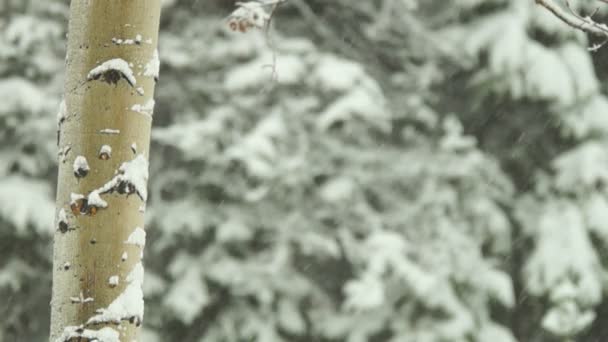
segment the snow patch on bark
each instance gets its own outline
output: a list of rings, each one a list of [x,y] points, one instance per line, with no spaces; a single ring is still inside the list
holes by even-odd
[[[87,161],[85,157],[80,155],[75,158],[73,165],[73,170],[74,174],[78,177],[83,177],[87,175],[90,170],[90,168]]]
[[[68,220],[66,212],[64,208],[61,208],[58,213],[57,220],[57,229],[63,232],[67,231],[68,229]]]
[[[62,99],[60,103],[59,108],[57,115],[57,124],[60,125],[67,117],[67,110],[66,103],[64,99]]]
[[[113,43],[117,45],[133,45],[135,44],[140,45],[142,41],[142,36],[139,34],[137,34],[134,39],[127,39],[115,38],[117,37],[112,38],[112,43]]]
[[[130,234],[128,238],[125,242],[125,244],[130,244],[135,245],[141,248],[145,246],[146,239],[146,235],[145,231],[141,228],[140,227],[136,227],[134,231]]]
[[[114,129],[103,129],[98,132],[101,134],[120,134],[120,130]]]
[[[105,327],[99,330],[94,330],[86,329],[82,326],[71,326],[65,327],[62,335],[55,340],[55,342],[66,342],[70,341],[74,339],[86,339],[91,341],[104,342],[120,342],[119,332],[114,329],[110,327]]]
[[[128,320],[139,325],[143,318],[143,312],[144,306],[142,286],[143,282],[144,272],[141,262],[138,262],[126,278],[127,286],[125,289],[108,307],[97,310],[97,314],[88,320],[86,324],[96,324],[111,323],[120,324],[121,321]]]
[[[119,169],[119,175],[116,177],[121,181],[126,182],[132,185],[139,196],[145,201],[147,200],[147,182],[149,175],[148,170],[149,166],[148,161],[143,154],[140,154],[132,160],[121,165]]]
[[[131,68],[128,63],[124,60],[120,58],[115,58],[110,60],[109,60],[94,68],[88,73],[87,80],[96,80],[101,78],[108,83],[112,83],[116,84],[123,77],[131,86],[135,86],[137,82],[133,72]]]
[[[119,276],[115,275],[112,275],[108,280],[108,284],[112,287],[114,287],[118,285],[119,283]]]
[[[143,201],[147,201],[147,194],[148,166],[148,162],[146,158],[143,154],[138,154],[133,160],[123,163],[119,168],[116,175],[108,182],[98,189],[93,191],[102,194],[117,190],[120,193],[136,193]]]
[[[99,152],[99,158],[103,160],[106,160],[110,158],[111,156],[112,150],[111,146],[107,145],[102,145]]]
[[[153,77],[156,81],[157,80],[159,76],[160,64],[158,49],[156,49],[153,54],[152,59],[145,65],[144,69],[143,76],[149,77]]]
[[[100,208],[106,208],[108,205],[106,201],[101,198],[100,193],[96,190],[90,193],[87,198],[87,205],[92,206]]]
[[[131,107],[131,111],[133,111],[141,114],[146,115],[151,117],[153,114],[153,112],[155,104],[155,100],[151,98],[144,104],[135,104]]]
[[[70,202],[71,205],[75,203],[80,200],[85,198],[85,196],[81,194],[71,193],[70,196],[71,201]]]

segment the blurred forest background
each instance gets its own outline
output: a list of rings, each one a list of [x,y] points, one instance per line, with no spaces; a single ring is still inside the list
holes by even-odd
[[[234,8],[234,1],[222,0],[164,0],[160,37],[161,75],[156,93],[147,220],[145,341],[306,342],[545,342],[608,341],[608,101],[607,97],[608,47],[589,53],[592,42],[528,0],[290,0],[278,9],[268,38],[261,32],[236,33],[229,30],[224,19]],[[68,1],[0,0],[0,342],[47,341],[48,333],[56,161],[56,114],[62,93]],[[608,19],[608,5],[592,0],[572,3],[584,15],[600,7],[596,20]],[[271,80],[272,45],[276,51],[277,82]]]

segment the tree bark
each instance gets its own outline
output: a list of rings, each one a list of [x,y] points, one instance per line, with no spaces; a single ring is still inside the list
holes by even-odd
[[[58,116],[59,173],[56,202],[57,212],[54,239],[54,254],[50,341],[97,341],[102,342],[137,341],[143,313],[142,276],[141,260],[145,238],[143,229],[145,204],[147,197],[148,152],[152,117],[154,87],[158,74],[158,56],[156,49],[158,39],[160,0],[72,0],[71,4],[66,69],[65,94]]]

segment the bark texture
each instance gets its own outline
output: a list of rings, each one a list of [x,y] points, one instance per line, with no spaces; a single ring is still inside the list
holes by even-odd
[[[136,275],[142,255],[141,236],[132,235],[138,226],[143,228],[146,196],[147,164],[154,91],[158,67],[156,50],[158,38],[160,0],[72,0],[71,7],[66,65],[65,99],[58,117],[59,173],[56,203],[57,207],[56,230],[54,237],[54,259],[50,341],[137,341],[141,318],[137,311],[139,290],[134,287],[141,285]],[[138,243],[124,243],[135,236]]]

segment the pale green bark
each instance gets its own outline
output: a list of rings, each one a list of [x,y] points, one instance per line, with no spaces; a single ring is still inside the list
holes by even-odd
[[[145,201],[136,193],[119,193],[117,186],[110,192],[102,192],[101,198],[108,203],[106,208],[99,207],[81,208],[71,204],[70,193],[87,195],[111,181],[123,162],[130,161],[140,154],[148,155],[151,121],[150,115],[131,110],[133,105],[146,103],[153,97],[155,78],[144,73],[144,68],[153,58],[158,39],[160,0],[72,0],[71,5],[65,90],[66,118],[60,123],[59,144],[60,153],[57,198],[57,213],[66,212],[67,222],[57,219],[54,240],[54,259],[50,341],[54,342],[63,335],[67,327],[85,325],[84,329],[95,330],[110,327],[120,333],[120,341],[138,341],[138,319],[120,321],[120,326],[114,323],[86,324],[96,314],[96,310],[106,308],[123,292],[127,284],[126,277],[140,260],[141,251],[139,246],[124,243],[136,227],[144,227],[143,208]],[[135,87],[122,75],[113,70],[94,79],[86,79],[90,71],[105,62],[119,57],[130,64],[136,80]],[[76,156],[84,156],[91,170],[85,175],[75,176],[73,167]],[[91,302],[81,303],[72,299],[80,296],[93,298]],[[112,148],[110,156],[99,153],[105,144]],[[119,282],[117,286],[110,285],[109,278],[118,275]],[[120,130],[118,134],[101,134],[105,129]],[[133,40],[118,45],[116,39]],[[129,257],[122,261],[125,251]]]

